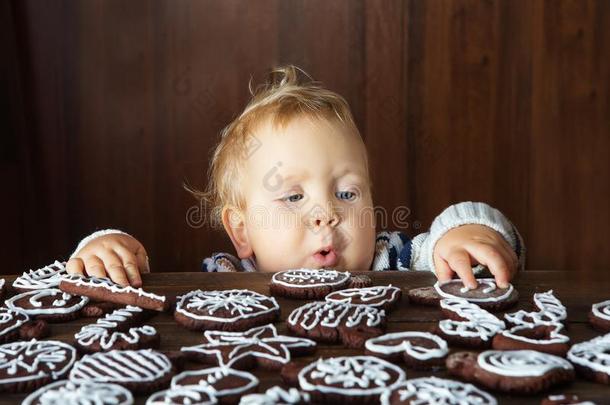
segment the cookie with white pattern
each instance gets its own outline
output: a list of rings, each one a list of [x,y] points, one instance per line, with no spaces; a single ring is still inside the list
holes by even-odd
[[[597,330],[605,333],[610,332],[610,300],[600,302],[592,305],[591,310],[589,314],[589,321],[592,326]]]
[[[68,274],[66,268],[66,263],[64,262],[55,261],[54,263],[35,270],[30,270],[17,277],[12,284],[13,289],[18,292],[21,293],[33,290],[52,288],[57,288],[62,277]]]
[[[251,394],[244,396],[240,399],[239,405],[302,405],[309,404],[311,401],[310,395],[292,387],[287,389],[277,386],[275,386],[268,389],[263,393],[255,394]]]
[[[492,395],[475,387],[474,385],[452,380],[433,377],[422,377],[424,378],[411,379],[406,381],[383,393],[380,401],[382,405],[406,405],[410,404],[427,405],[463,405],[467,404],[488,405],[496,405],[497,401]]]
[[[329,294],[324,299],[329,302],[340,302],[361,305],[368,305],[379,308],[383,308],[387,311],[395,307],[401,298],[402,292],[400,288],[389,285],[385,286],[376,286],[361,288],[351,288],[333,292]]]
[[[446,341],[440,337],[434,334],[426,332],[410,331],[390,333],[369,339],[365,342],[365,354],[375,356],[396,363],[401,360],[405,363],[407,367],[417,369],[432,369],[444,367],[444,360],[448,353],[448,346]]]
[[[87,382],[77,383],[66,380],[62,380],[46,385],[28,396],[22,403],[22,405],[47,405],[60,404],[73,405],[84,404],[107,405],[131,405],[134,401],[132,394],[126,389],[116,384],[96,383]]]
[[[352,278],[350,272],[343,272],[335,270],[321,269],[294,269],[278,272],[273,275],[269,286],[271,295],[290,298],[301,299],[320,299],[334,291],[340,290],[351,287]]]
[[[570,347],[570,338],[563,333],[563,325],[559,323],[533,324],[531,325],[517,325],[502,331],[495,335],[492,342],[492,347],[497,350],[534,350],[559,356],[564,358]]]
[[[569,350],[567,356],[568,360],[574,364],[578,373],[585,378],[601,384],[610,384],[610,333],[605,335],[599,336],[590,340],[575,344]]]
[[[193,370],[185,371],[175,376],[171,382],[171,390],[180,388],[185,389],[190,389],[203,390],[211,393],[212,397],[217,400],[220,404],[237,404],[242,396],[255,392],[259,384],[259,380],[253,374],[243,371],[237,370],[227,367],[214,367],[200,370]]]
[[[571,394],[556,394],[554,395],[550,395],[542,400],[541,405],[595,405],[595,402],[581,400],[577,395]]]
[[[23,312],[32,318],[37,319],[44,320],[48,322],[64,322],[79,318],[81,309],[90,301],[87,297],[68,294],[56,288],[49,288],[47,289],[33,290],[13,296],[4,302],[7,308]]]
[[[529,325],[531,326],[543,324],[556,324],[561,323],[567,319],[567,309],[562,303],[554,294],[553,289],[542,293],[535,293],[533,297],[533,302],[535,310],[530,312],[522,310],[512,313],[507,313],[504,317],[508,324],[513,325]]]

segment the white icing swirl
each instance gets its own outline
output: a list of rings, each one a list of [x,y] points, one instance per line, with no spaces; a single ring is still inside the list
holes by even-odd
[[[553,295],[553,290],[546,291],[548,292],[534,294],[534,303],[538,310],[538,311],[529,312],[522,310],[513,313],[505,314],[505,319],[509,322],[516,325],[527,325],[531,326],[543,324],[554,324],[559,323],[567,318],[567,311],[565,306]]]
[[[131,405],[134,401],[131,392],[119,385],[113,384],[105,384],[85,382],[77,383],[71,381],[63,380],[46,385],[28,396],[22,403],[22,405]]]
[[[335,328],[340,325],[344,325],[348,327],[356,327],[364,323],[370,327],[379,326],[385,318],[385,311],[371,306],[363,305],[354,305],[345,303],[327,302],[311,302],[295,309],[288,317],[287,322],[291,325],[298,325],[308,331],[319,325],[323,327]]]
[[[326,296],[325,300],[329,302],[338,302],[359,304],[380,307],[392,302],[396,301],[400,292],[400,288],[389,285],[387,286],[377,286],[362,288],[355,288],[342,290],[331,293]],[[352,302],[355,300],[358,300],[362,302]]]
[[[593,315],[601,319],[608,321],[610,321],[610,300],[609,300],[598,303],[596,303],[592,305],[592,309]]]
[[[29,317],[26,313],[12,309],[0,307],[0,337],[8,334],[16,329],[20,328],[24,324],[29,321]]]
[[[453,298],[449,299],[444,299],[440,301],[441,308],[453,312],[463,319],[461,321],[449,319],[439,321],[439,327],[441,331],[447,335],[456,335],[462,337],[476,337],[486,341],[490,339],[499,332],[505,329],[505,323],[489,312],[481,308],[477,305],[460,298]]]
[[[573,345],[568,352],[567,357],[571,362],[580,366],[589,368],[597,372],[604,373],[610,376],[610,333],[605,335],[599,336],[593,339]]]
[[[13,281],[13,287],[23,290],[30,290],[52,288],[58,286],[63,275],[67,275],[67,271],[65,267],[66,263],[63,262],[56,261],[52,264],[36,270],[30,270],[24,273]]]
[[[456,279],[441,283],[437,281],[434,286],[437,293],[444,298],[462,298],[474,303],[495,302],[504,300],[510,297],[514,290],[514,288],[511,283],[505,292],[497,296],[483,297],[480,298],[467,296],[460,296],[448,293],[441,288],[450,284],[462,284],[461,280]],[[489,278],[487,279],[477,279],[477,281],[480,285],[477,289],[481,288],[482,293],[487,294],[491,293],[497,289],[494,278]],[[467,294],[471,289],[465,286],[462,286],[459,291],[463,294]]]
[[[561,368],[567,370],[572,370],[573,366],[566,360],[557,356],[552,355],[531,350],[519,350],[503,351],[489,350],[483,352],[478,355],[477,360],[479,367],[491,373],[505,376],[518,377],[539,377],[554,369]]]
[[[187,404],[194,405],[213,405],[218,403],[218,402],[213,392],[195,388],[193,387],[174,387],[156,393],[149,397],[145,405],[183,405]]]
[[[404,332],[390,333],[369,339],[365,343],[365,348],[371,352],[387,355],[398,353],[404,353],[418,360],[423,361],[436,358],[441,358],[447,355],[448,351],[448,346],[445,340],[438,336],[427,332],[408,331]],[[414,344],[410,340],[416,338],[426,339],[432,341],[437,347],[426,347]],[[400,340],[400,343],[392,345],[386,342]]]
[[[33,315],[66,314],[75,312],[80,310],[89,302],[89,298],[83,296],[79,296],[67,294],[56,288],[48,288],[29,291],[21,294],[16,295],[6,300],[5,304],[8,308],[25,313],[29,315]],[[19,303],[25,299],[33,308],[28,308]],[[68,305],[68,301],[74,297],[77,298],[72,305]],[[51,302],[48,298],[54,298]]]

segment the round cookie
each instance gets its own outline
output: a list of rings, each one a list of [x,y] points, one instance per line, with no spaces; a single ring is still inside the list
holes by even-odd
[[[451,380],[432,377],[424,377],[415,379],[408,380],[383,393],[380,402],[383,405],[432,404],[455,405],[473,404],[482,405],[497,405],[496,399],[488,393],[479,389],[473,385]]]
[[[283,271],[275,273],[272,277],[269,288],[272,295],[290,298],[301,299],[321,299],[333,291],[344,289],[350,287],[351,275],[349,272],[342,272],[334,270],[320,269],[306,269],[302,268]]]
[[[250,290],[233,289],[221,291],[209,291],[195,290],[179,297],[176,306],[174,317],[179,324],[191,330],[205,330],[244,331],[256,326],[273,322],[279,317],[280,311],[279,305],[275,299]]]
[[[555,395],[550,395],[542,400],[541,405],[595,405],[595,403],[588,401],[581,401],[577,395],[571,395],[557,394]]]
[[[76,360],[76,350],[71,346],[65,343],[51,340],[40,341],[34,340],[16,342],[0,345],[0,391],[13,393],[20,392],[30,392],[53,381],[64,378]]]
[[[10,309],[23,312],[35,319],[43,319],[48,322],[62,322],[75,319],[79,316],[79,312],[90,300],[86,297],[68,294],[56,288],[43,289],[30,291],[13,296],[5,301],[5,305]]]
[[[543,293],[535,293],[533,300],[537,311],[529,312],[522,310],[512,313],[505,314],[505,319],[509,324],[516,325],[528,325],[532,326],[542,324],[553,324],[560,323],[567,318],[567,309],[554,294],[552,289]]]
[[[55,261],[54,263],[39,269],[26,271],[20,276],[15,279],[12,285],[15,290],[19,292],[25,292],[33,290],[52,288],[57,288],[63,275],[68,275],[64,262]]]
[[[0,307],[0,343],[7,343],[19,339],[21,327],[27,324],[30,320],[28,315],[20,311],[3,307]]]
[[[497,350],[535,350],[559,356],[564,358],[569,348],[570,338],[562,333],[563,329],[563,325],[559,323],[554,323],[542,324],[534,325],[517,325],[507,330],[503,330],[493,338],[492,347]]]
[[[410,289],[407,293],[408,298],[410,303],[419,305],[432,306],[437,306],[441,298],[433,286],[428,286],[426,287],[421,287]]]
[[[258,365],[266,369],[279,369],[291,360],[292,355],[306,355],[312,353],[316,347],[316,342],[308,339],[283,335],[279,335],[273,323],[260,327],[256,327],[244,332],[237,332],[215,331],[209,330],[204,332],[204,343],[194,346],[184,347],[180,350],[189,358],[211,364],[236,368],[243,370],[249,369]]]
[[[394,363],[402,359],[407,366],[412,368],[421,369],[439,368],[444,366],[444,359],[448,353],[448,346],[445,340],[438,336],[428,332],[408,331],[403,332],[390,333],[369,339],[365,342],[365,354],[378,357]]]
[[[610,300],[609,300],[593,304],[591,310],[589,314],[589,321],[594,328],[600,331],[605,333],[610,332]]]
[[[396,306],[401,297],[402,293],[400,288],[389,285],[387,286],[377,286],[362,288],[351,288],[333,292],[327,295],[324,299],[328,302],[340,302],[361,305],[367,305],[388,310]]]
[[[568,352],[567,356],[568,360],[574,364],[578,373],[589,380],[604,384],[610,384],[610,333],[605,335],[594,338],[590,340],[573,345]]]
[[[503,351],[489,350],[480,353],[470,352],[460,352],[451,354],[447,358],[446,363],[449,373],[469,382],[474,382],[487,388],[513,394],[535,394],[549,389],[554,386],[569,382],[574,379],[574,370],[572,364],[563,358],[540,352],[528,350],[521,350]]]
[[[381,335],[385,327],[385,311],[370,306],[331,302],[313,302],[294,309],[286,321],[288,328],[292,333],[318,341],[331,343],[340,341],[348,347],[355,348],[362,347],[367,339]]]
[[[293,405],[300,405],[309,404],[311,400],[310,395],[295,388],[284,389],[283,387],[275,386],[266,390],[265,393],[255,394],[251,394],[244,396],[240,399],[239,405],[284,405],[288,404]]]
[[[214,405],[218,403],[216,398],[211,391],[195,388],[197,387],[176,387],[157,392],[150,396],[146,402],[146,405],[183,405],[187,404],[192,405]]]
[[[259,380],[252,374],[244,371],[235,370],[227,367],[216,367],[198,370],[185,371],[175,376],[171,382],[171,389],[182,388],[201,390],[212,393],[213,397],[223,404],[233,403],[237,403],[242,396],[255,392],[259,384]]]
[[[313,362],[301,369],[298,375],[298,382],[301,390],[309,394],[313,403],[354,403],[361,404],[378,402],[381,394],[385,391],[392,388],[405,380],[405,372],[399,367],[382,359],[371,356],[347,356],[322,359]]]
[[[443,283],[437,282],[434,287],[438,295],[442,298],[461,298],[478,305],[482,308],[492,311],[500,311],[510,307],[516,304],[518,300],[518,294],[512,285],[505,289],[500,289],[496,284],[494,278],[487,278],[483,279],[477,279],[478,285],[474,290],[464,286],[462,281],[458,279],[451,280]]]
[[[126,389],[116,384],[91,383],[87,382],[77,383],[66,380],[62,380],[46,385],[28,396],[22,403],[22,405],[49,405],[54,404],[77,405],[81,404],[110,405],[130,405],[134,403],[133,395]]]
[[[157,351],[148,349],[146,350],[130,350],[120,351],[116,350],[86,355],[75,364],[70,373],[69,380],[76,382],[91,382],[119,384],[135,393],[144,393],[156,390],[167,385],[174,373],[173,365],[166,355]]]

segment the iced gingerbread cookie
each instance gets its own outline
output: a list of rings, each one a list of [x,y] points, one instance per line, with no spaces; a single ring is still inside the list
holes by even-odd
[[[581,400],[577,395],[569,394],[568,395],[562,394],[556,394],[554,395],[550,395],[542,400],[541,405],[596,405],[594,402]]]
[[[422,369],[439,368],[444,366],[444,360],[448,352],[448,346],[445,340],[434,334],[426,332],[411,331],[390,333],[369,339],[365,343],[365,354],[376,356],[396,364],[401,358],[407,366],[411,368]]]
[[[279,369],[291,360],[291,356],[312,354],[316,347],[316,342],[309,339],[279,335],[273,323],[260,327],[256,327],[244,332],[232,332],[208,330],[204,332],[203,343],[195,346],[185,347],[181,349],[189,358],[211,364],[236,368],[242,370],[250,369],[258,365],[266,369]]]
[[[589,321],[594,328],[600,331],[605,333],[610,331],[610,300],[609,300],[593,304],[591,310],[589,314]]]
[[[441,299],[448,298],[461,298],[478,305],[482,308],[492,311],[500,311],[510,307],[516,304],[518,300],[518,294],[512,285],[505,289],[501,289],[495,284],[495,280],[491,278],[477,279],[478,284],[476,289],[470,289],[464,286],[461,280],[457,279],[442,283],[438,282],[432,287],[426,287],[409,290],[408,295],[411,302],[418,304],[436,306]]]
[[[23,312],[3,307],[0,307],[0,344],[14,341],[20,339],[20,338],[30,340],[23,334],[27,332],[27,328],[31,326],[31,324],[29,316]],[[33,338],[38,338],[43,337],[43,334],[32,335]]]
[[[275,296],[302,299],[320,299],[332,292],[350,287],[351,277],[350,273],[333,270],[319,269],[294,269],[275,273],[272,277],[270,285],[270,293]]]
[[[286,389],[278,386],[275,386],[268,389],[263,393],[257,394],[251,394],[244,396],[240,399],[239,405],[302,405],[309,404],[311,401],[310,395],[295,388],[290,388]]]
[[[492,347],[497,350],[535,350],[563,357],[565,356],[570,346],[569,344],[570,340],[568,336],[563,333],[563,325],[559,323],[549,323],[545,324],[525,325],[518,325],[506,330],[501,331],[493,339]]]
[[[287,320],[288,329],[298,336],[306,337],[318,341],[331,343],[341,341],[344,345],[354,348],[362,347],[367,339],[381,335],[385,327],[385,311],[370,306],[331,302],[313,302],[299,307],[292,311]]]
[[[578,373],[586,378],[602,384],[610,384],[610,333],[584,342],[573,345],[568,352],[567,356],[568,360],[574,364]]]
[[[529,325],[531,326],[543,324],[554,324],[563,322],[567,317],[567,312],[566,308],[554,294],[552,289],[548,291],[543,293],[535,293],[533,300],[536,311],[529,312],[522,310],[512,313],[505,314],[505,319],[509,324],[516,325]]]
[[[215,367],[199,370],[185,371],[175,376],[171,382],[171,390],[183,388],[208,392],[221,404],[236,404],[242,396],[255,392],[259,384],[259,380],[255,376],[250,373],[226,367]]]
[[[302,391],[310,395],[312,403],[379,403],[380,395],[385,391],[393,388],[404,381],[406,376],[403,370],[399,367],[382,359],[371,356],[347,356],[322,359],[313,362],[300,370],[297,377],[299,386]]]
[[[434,405],[464,405],[468,404],[487,405],[497,405],[496,399],[488,393],[477,388],[473,385],[447,379],[443,379],[434,377],[423,377],[425,378],[410,379],[396,386],[392,389],[386,391],[382,394],[380,403],[383,405],[398,405],[419,404],[423,405],[427,404]]]
[[[134,403],[133,395],[126,389],[116,384],[94,383],[85,382],[81,383],[77,383],[66,380],[62,380],[46,385],[28,396],[22,403],[22,405],[58,405],[62,404],[69,405],[93,404],[98,405],[130,405]]]
[[[62,276],[67,275],[67,273],[64,262],[56,261],[52,264],[36,270],[30,270],[24,273],[20,276],[16,278],[12,285],[15,290],[19,292],[25,292],[33,290],[52,288],[57,288]]]
[[[138,306],[139,307],[159,311],[164,311],[168,309],[170,304],[167,297],[144,291],[142,288],[135,288],[131,286],[122,286],[106,278],[89,277],[73,274],[62,276],[59,286],[61,290],[71,294],[76,294],[86,296],[94,300],[112,302],[117,304]]]
[[[130,350],[120,351],[116,350],[86,355],[75,364],[70,373],[69,377],[71,381],[79,383],[84,382],[111,383],[120,385],[135,393],[145,393],[153,391],[165,386],[169,383],[174,373],[174,368],[168,357],[162,353],[148,349],[146,350]]]
[[[7,308],[23,312],[32,318],[44,320],[48,322],[63,322],[75,319],[79,316],[79,312],[89,301],[88,297],[68,294],[56,288],[43,289],[30,291],[16,295],[6,300],[5,304]]]
[[[195,290],[178,297],[174,318],[180,325],[193,330],[207,330],[244,331],[256,326],[273,322],[279,317],[280,311],[279,305],[275,299],[250,290],[240,289],[209,291]]]
[[[196,387],[176,387],[157,392],[150,396],[146,402],[146,405],[215,405],[219,403],[211,390],[199,389]]]
[[[20,392],[30,392],[53,381],[64,378],[76,360],[76,350],[71,346],[62,342],[49,340],[45,341],[34,340],[16,342],[0,345],[0,391],[13,393]]]
[[[469,302],[464,299],[454,298],[440,300],[440,306],[443,314],[449,318],[439,321],[437,333],[451,344],[465,347],[478,348],[486,348],[490,347],[494,336],[505,328],[504,322],[489,312],[481,308],[477,305]]]
[[[144,320],[147,316],[146,312],[141,308],[133,306],[127,306],[116,310],[102,318],[98,319],[96,323],[83,326],[79,332],[74,335],[75,341],[75,345],[81,352],[90,353],[102,351],[119,350],[134,350],[141,349],[158,348],[160,341],[160,336],[154,327],[148,325],[140,326],[139,323]]]
[[[479,353],[471,352],[460,352],[449,355],[446,362],[449,373],[469,382],[474,382],[487,388],[513,394],[534,394],[545,391],[554,386],[569,382],[574,379],[574,369],[570,362],[562,358],[548,354],[530,350],[523,350],[503,351],[490,350]]]
[[[392,309],[399,301],[402,293],[400,288],[389,285],[387,286],[377,286],[362,288],[354,288],[346,289],[330,293],[325,298],[326,301],[331,302],[338,302],[362,305],[367,305],[388,310]]]

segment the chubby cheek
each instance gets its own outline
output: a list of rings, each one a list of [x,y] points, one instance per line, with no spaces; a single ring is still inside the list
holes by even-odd
[[[370,270],[375,251],[375,240],[376,236],[375,225],[373,217],[367,214],[368,210],[362,210],[360,214],[357,213],[348,220],[344,222],[345,226],[341,227],[340,232],[346,236],[346,245],[344,248],[344,262],[345,270],[352,271],[363,271]]]

